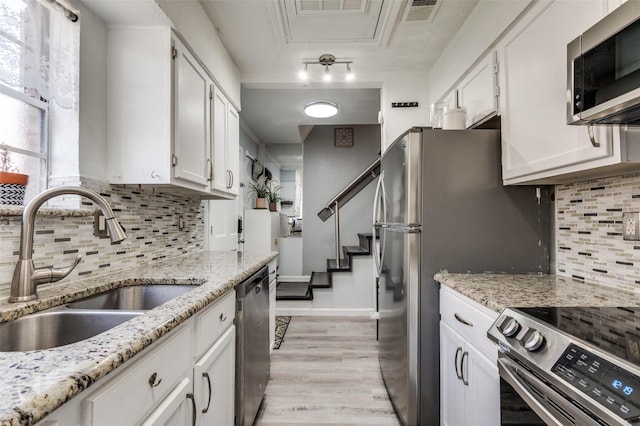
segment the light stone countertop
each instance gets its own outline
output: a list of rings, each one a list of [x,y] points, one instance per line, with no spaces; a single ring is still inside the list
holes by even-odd
[[[72,344],[52,349],[24,352],[0,352],[0,425],[32,425],[123,363],[130,359],[181,323],[252,275],[278,255],[274,252],[203,252],[140,268],[67,284],[62,282],[48,288],[40,288],[38,292],[40,299],[36,301],[10,304],[5,301],[0,302],[0,323],[26,314],[62,304],[115,287],[148,283],[152,282],[170,284],[195,284],[193,290],[95,337]]]
[[[554,306],[591,307],[605,307],[640,306],[640,293],[634,293],[595,282],[583,281],[556,275],[471,274],[443,273],[435,274],[434,279],[442,284],[499,313],[506,307],[531,307]]]

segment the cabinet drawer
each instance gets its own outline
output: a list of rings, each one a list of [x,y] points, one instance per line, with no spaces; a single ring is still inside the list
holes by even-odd
[[[440,311],[442,321],[446,322],[449,326],[462,335],[464,339],[475,346],[491,359],[495,357],[497,350],[497,346],[489,340],[486,333],[499,314],[448,288],[443,286],[440,292]]]
[[[235,317],[235,291],[230,291],[227,295],[223,296],[221,300],[217,301],[211,306],[207,308],[197,315],[196,320],[195,338],[196,350],[195,357],[198,358],[232,325]]]
[[[132,424],[139,420],[164,398],[185,375],[186,366],[190,364],[190,354],[189,350],[191,334],[189,326],[184,326],[171,332],[162,343],[156,344],[150,347],[151,352],[126,369],[123,375],[116,378],[96,392],[83,400],[83,409],[90,424],[94,426],[104,426]],[[151,379],[155,373],[155,380]],[[155,382],[155,386],[150,385]]]
[[[277,277],[278,267],[278,257],[277,257],[273,259],[268,263],[269,277],[269,282],[275,281]]]

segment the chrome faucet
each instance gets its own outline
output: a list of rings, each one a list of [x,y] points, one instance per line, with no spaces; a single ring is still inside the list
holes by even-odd
[[[88,198],[98,205],[104,215],[110,238],[113,243],[119,242],[127,238],[124,230],[115,218],[113,210],[107,201],[97,193],[85,188],[68,186],[49,189],[39,194],[26,205],[23,211],[20,244],[19,259],[15,268],[12,280],[9,302],[22,302],[37,299],[36,287],[41,284],[56,282],[66,277],[78,265],[82,258],[79,254],[72,265],[60,268],[46,267],[36,269],[32,258],[34,233],[36,213],[43,203],[52,198],[61,195],[80,195]]]

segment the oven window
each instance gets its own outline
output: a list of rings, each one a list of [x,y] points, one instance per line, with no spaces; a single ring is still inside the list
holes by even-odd
[[[542,425],[546,425],[518,394],[504,379],[500,379],[500,395],[501,417],[501,425],[505,426],[514,425],[526,426]]]
[[[640,44],[640,19],[607,40],[583,54],[583,70],[582,77],[584,86],[583,97],[584,106],[582,110],[587,110],[640,87]]]

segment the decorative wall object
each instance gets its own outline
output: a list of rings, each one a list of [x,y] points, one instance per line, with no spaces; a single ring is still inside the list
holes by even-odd
[[[339,127],[334,129],[334,145],[337,147],[352,147],[354,143],[354,128],[351,127],[347,128],[343,128]]]

